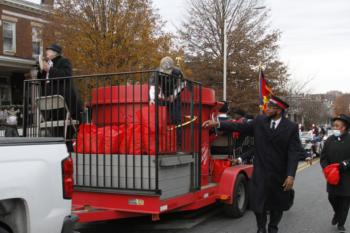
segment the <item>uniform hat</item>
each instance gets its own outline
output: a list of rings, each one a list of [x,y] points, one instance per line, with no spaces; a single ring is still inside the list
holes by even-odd
[[[57,44],[52,44],[45,49],[47,50],[52,50],[60,54],[62,53],[62,47]]]
[[[289,104],[288,104],[284,101],[276,96],[272,95],[271,96],[269,100],[268,104],[271,104],[280,108],[283,110],[287,110],[285,109],[289,108]]]
[[[332,121],[339,120],[343,122],[349,127],[350,125],[350,117],[344,114],[342,114],[338,115],[339,116],[333,118]]]

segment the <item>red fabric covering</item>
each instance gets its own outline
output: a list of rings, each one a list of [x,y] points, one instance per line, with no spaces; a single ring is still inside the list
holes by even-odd
[[[150,105],[146,107],[143,107],[137,115],[141,120],[140,120],[142,128],[142,149],[144,153],[152,155],[156,155],[156,127],[158,127],[158,131],[159,135],[158,140],[158,150],[160,154],[171,153],[175,153],[177,148],[176,147],[176,129],[174,125],[167,125],[167,107],[163,106],[158,106],[158,124],[156,124],[156,110],[155,105]]]
[[[114,126],[97,127],[91,124],[82,124],[79,129],[78,134],[75,150],[77,153],[94,154],[129,154],[140,155],[142,152],[142,144],[141,139],[145,136],[141,134],[141,124],[130,124],[126,125]]]
[[[120,153],[125,154],[131,154],[138,155],[143,154],[156,155],[156,146],[155,127],[145,125],[143,124],[129,124],[127,128],[126,136],[127,140],[123,144],[120,149]],[[158,148],[159,154],[171,153],[175,153],[177,148],[176,147],[176,130],[174,126],[169,126],[166,128],[164,127],[159,129]],[[125,147],[125,143],[126,143],[127,147]]]
[[[212,181],[215,182],[219,182],[222,174],[223,172],[226,168],[231,166],[231,161],[227,159],[223,159],[225,160],[212,160],[213,167],[212,176]]]
[[[177,149],[177,144],[176,125],[167,125],[167,107],[159,107],[158,112],[158,124],[156,124],[155,118],[156,114],[154,105],[149,105],[151,106],[144,107],[134,115],[138,118],[136,123],[130,123],[117,126],[115,125],[111,126],[97,127],[93,124],[83,124],[79,127],[75,150],[77,153],[96,154],[131,154],[136,155],[145,154],[156,155],[156,127],[159,127],[158,146],[159,154],[164,154],[175,153]]]
[[[96,125],[90,124],[81,124],[78,130],[78,134],[76,143],[75,147],[75,151],[78,153],[88,153],[97,154],[99,149],[103,145],[103,141],[97,139],[101,137],[100,136],[101,131],[98,131]]]
[[[177,130],[175,125],[168,125],[165,131],[165,134],[160,137],[159,140],[159,146],[160,144],[159,151],[161,153],[167,153],[171,154],[172,153],[176,153],[177,149]]]
[[[338,185],[340,181],[339,164],[340,163],[334,163],[329,165],[323,169],[324,174],[327,181],[330,185]]]
[[[111,154],[121,153],[121,151],[119,151],[123,148],[120,146],[125,139],[125,127],[126,126],[123,125],[119,126],[110,126],[102,127],[97,130],[102,131],[99,135],[99,141],[103,141],[103,144],[98,152],[100,153]]]
[[[77,140],[75,146],[75,150],[77,153],[94,154],[106,154],[121,153],[120,149],[126,148],[122,146],[125,139],[125,126],[123,125],[119,126],[115,126],[97,127],[93,124],[81,124],[78,131],[78,135]]]
[[[124,132],[125,136],[125,140],[121,142],[119,152],[121,154],[126,154],[141,155],[142,153],[142,144],[141,140],[144,135],[142,135],[141,126],[140,124],[128,124],[125,131]]]

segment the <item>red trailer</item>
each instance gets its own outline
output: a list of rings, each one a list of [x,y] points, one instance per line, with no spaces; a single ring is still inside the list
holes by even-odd
[[[238,154],[244,152],[252,140],[248,138],[238,140],[229,135],[212,136],[217,133],[201,128],[202,122],[218,114],[223,103],[216,100],[214,89],[202,87],[200,83],[153,71],[136,72],[74,77],[73,79],[84,105],[83,118],[65,120],[65,134],[74,164],[74,179],[73,212],[79,216],[81,222],[102,221],[148,215],[154,220],[158,220],[161,214],[177,211],[195,210],[212,204],[219,201],[224,203],[225,212],[232,217],[239,217],[243,215],[248,203],[248,183],[252,175],[252,165],[231,166],[231,159]],[[38,99],[39,92],[32,90],[42,89],[56,82],[63,86],[72,78],[54,80],[49,84],[43,82],[38,88],[38,80],[25,82],[25,89],[32,101]],[[37,128],[33,134],[42,132],[42,125],[34,122],[30,126],[27,122],[26,129]],[[58,124],[50,124],[51,128],[45,126],[45,131],[58,132],[53,127]],[[47,95],[49,102],[57,93],[46,94]],[[63,110],[69,113],[69,99],[65,98],[68,107]],[[34,112],[35,104],[26,104]],[[41,104],[38,114],[46,111]],[[212,149],[221,147],[222,151]]]

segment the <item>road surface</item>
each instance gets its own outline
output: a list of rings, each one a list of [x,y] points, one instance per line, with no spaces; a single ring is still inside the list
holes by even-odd
[[[78,230],[82,233],[183,233],[256,233],[255,218],[253,213],[249,210],[241,219],[231,219],[225,216],[220,206],[216,206],[204,211],[197,213],[191,213],[184,215],[175,214],[166,216],[159,222],[151,222],[149,218],[142,218],[97,224],[88,224],[80,225]],[[280,226],[280,232],[285,233],[328,233],[337,232],[335,227],[330,224],[332,215],[332,211],[327,199],[326,184],[320,168],[319,163],[314,163],[311,167],[307,166],[303,166],[299,169],[295,185],[296,194],[295,203],[291,210],[285,213]],[[350,219],[347,223],[346,228],[350,230]]]

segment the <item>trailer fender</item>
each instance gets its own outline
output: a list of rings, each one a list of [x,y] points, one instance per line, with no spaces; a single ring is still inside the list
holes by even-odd
[[[253,170],[253,166],[241,165],[243,166],[235,166],[226,168],[223,173],[221,177],[218,190],[218,194],[219,200],[220,200],[225,203],[232,204],[233,200],[232,193],[235,186],[236,179],[239,174],[243,174],[247,179],[248,180],[251,178]]]

